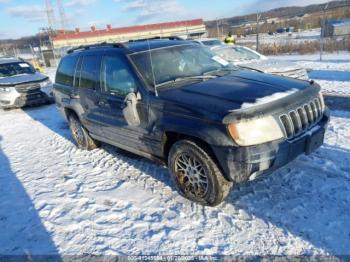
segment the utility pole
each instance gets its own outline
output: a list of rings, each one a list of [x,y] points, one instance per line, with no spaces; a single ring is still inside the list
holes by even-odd
[[[326,11],[329,5],[329,1],[325,6],[323,10],[323,16],[321,28],[320,45],[320,61],[322,61],[323,57],[324,42],[324,38],[326,22]]]
[[[48,38],[48,45],[45,45],[47,47],[51,48],[53,57],[56,65],[57,65],[57,57],[55,53],[53,42],[53,38],[52,40],[53,34],[53,30],[50,28],[41,28],[40,31],[43,32],[44,38],[46,34]],[[45,42],[43,43],[45,44]]]
[[[218,19],[216,19],[217,35],[217,38],[219,38],[219,28]]]
[[[256,50],[258,53],[259,49],[259,34],[260,28],[259,21],[260,23],[261,14],[259,13],[257,13],[256,20]]]
[[[224,34],[224,24],[222,21],[221,26],[221,35],[223,38]]]

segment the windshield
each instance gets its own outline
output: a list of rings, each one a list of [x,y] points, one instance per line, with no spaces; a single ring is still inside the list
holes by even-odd
[[[201,76],[211,72],[216,72],[221,70],[234,69],[228,62],[212,53],[207,48],[192,44],[188,45],[174,46],[152,50],[151,52],[147,51],[138,53],[131,55],[132,60],[149,85],[154,86],[154,84],[157,86],[168,82],[186,78]]]
[[[221,57],[227,60],[228,61],[250,60],[260,59],[260,56],[246,48],[240,47],[234,46],[236,47],[230,47],[217,49],[212,50]]]
[[[206,40],[201,42],[206,46],[212,46],[223,45],[221,41],[219,40]]]
[[[14,63],[0,64],[0,77],[9,77],[24,74],[34,74],[35,72],[35,71],[28,63],[24,62],[18,62]]]

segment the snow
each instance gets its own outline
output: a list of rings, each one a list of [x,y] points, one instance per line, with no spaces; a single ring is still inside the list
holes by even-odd
[[[189,254],[207,255],[216,254],[254,255],[315,255],[319,254],[350,255],[350,131],[350,112],[334,111],[326,135],[325,144],[310,156],[301,156],[283,168],[265,177],[236,186],[223,205],[213,208],[203,207],[190,202],[178,195],[166,168],[145,159],[107,145],[90,152],[79,150],[74,146],[66,122],[53,105],[21,110],[0,111],[0,254],[47,254],[76,255],[88,254],[107,255],[165,254],[170,255]],[[307,63],[319,70],[350,70],[348,60],[320,62],[314,59],[302,58],[301,64]],[[341,81],[323,80],[330,82],[335,90],[348,90]]]
[[[309,74],[310,79],[314,80],[321,85],[322,91],[324,94],[335,95],[350,96],[350,52],[341,52],[337,53],[327,53],[323,55],[322,61],[320,61],[320,54],[302,55],[295,55],[279,56],[273,57],[274,59],[291,61],[296,63],[303,67],[311,70]]]
[[[49,76],[50,80],[53,82],[55,81],[56,67],[49,67],[45,69],[45,73],[43,74],[47,74],[45,75]]]
[[[299,90],[294,88],[285,92],[277,92],[269,96],[264,97],[257,99],[256,100],[254,103],[243,103],[241,106],[240,110],[243,109],[245,109],[259,105],[268,103],[285,97],[293,94],[297,92]]]

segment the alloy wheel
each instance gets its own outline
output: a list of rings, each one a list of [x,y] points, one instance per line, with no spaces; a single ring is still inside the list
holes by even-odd
[[[197,197],[204,197],[208,191],[209,185],[207,172],[205,168],[201,162],[195,157],[185,153],[182,153],[176,158],[175,163],[175,172],[177,179],[181,186],[184,190],[184,193],[189,193]]]

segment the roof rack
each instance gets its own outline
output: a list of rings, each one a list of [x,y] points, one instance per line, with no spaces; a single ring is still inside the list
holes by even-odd
[[[184,41],[184,39],[177,36],[165,37],[161,37],[157,36],[157,37],[146,38],[140,39],[130,40],[127,42],[137,42],[151,40],[180,40]]]
[[[110,47],[119,48],[127,48],[125,44],[121,43],[111,43],[103,42],[101,43],[89,45],[82,45],[75,48],[73,48],[67,51],[67,54],[70,54],[74,52],[82,50],[86,50],[94,48]]]

